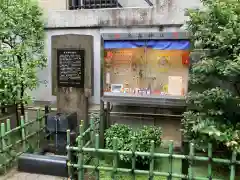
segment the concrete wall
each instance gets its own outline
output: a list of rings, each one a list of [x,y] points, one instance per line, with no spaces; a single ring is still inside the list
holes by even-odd
[[[38,0],[40,5],[45,11],[54,10],[67,10],[68,8],[68,1],[70,0]],[[132,1],[126,0],[118,0],[119,4],[123,7],[149,7],[149,4],[144,0],[130,0]],[[164,3],[162,2],[167,0],[149,0],[155,5],[159,3],[157,2]],[[103,0],[103,4],[104,2],[104,0]]]
[[[43,10],[47,12],[47,11],[52,10],[66,10],[67,8],[67,0],[38,0],[40,7],[44,9]]]
[[[176,11],[179,7],[187,8],[186,7],[194,5],[198,6],[200,1],[201,0],[130,0],[118,0],[119,4],[124,8],[128,7],[143,8],[147,8],[151,7],[147,2],[148,1],[153,5],[152,7],[160,7],[166,5],[164,4],[168,4],[173,7],[174,7]],[[67,10],[68,8],[68,1],[70,0],[38,0],[40,5],[45,11],[54,10]]]
[[[30,93],[35,100],[40,101],[56,101],[56,96],[52,96],[52,80],[51,76],[52,72],[51,53],[51,37],[55,35],[71,34],[88,35],[92,35],[94,39],[94,95],[90,100],[91,103],[98,104],[100,103],[100,47],[101,33],[107,33],[134,32],[157,32],[160,30],[157,28],[133,28],[129,29],[119,28],[106,28],[100,29],[79,29],[49,30],[46,31],[46,52],[48,60],[48,64],[46,68],[41,71],[38,72],[38,76],[41,82],[48,82],[45,84],[40,84],[39,88],[38,88]],[[163,30],[166,31],[174,31],[178,28],[170,28]]]
[[[187,18],[185,15],[185,10],[189,8],[196,8],[200,6],[200,0],[169,0],[169,1],[162,3],[150,8],[148,7],[144,8],[125,8],[103,9],[81,10],[66,10],[52,11],[48,11],[48,16],[46,24],[47,28],[66,27],[64,28],[71,27],[117,27],[148,26],[163,26],[165,25],[170,26],[178,24],[179,25],[183,24]]]
[[[94,39],[94,96],[90,99],[91,103],[99,104],[100,100],[100,43],[101,33],[106,33],[139,32],[177,31],[179,31],[180,26],[182,26],[187,19],[184,13],[186,8],[193,8],[200,7],[200,0],[167,0],[154,1],[157,5],[149,9],[149,7],[143,8],[132,8],[110,9],[84,10],[65,10],[67,5],[65,0],[39,0],[41,6],[45,9],[46,21],[46,54],[48,58],[48,66],[42,71],[38,72],[38,76],[41,81],[46,83],[40,85],[38,89],[34,90],[31,94],[37,101],[55,101],[56,97],[52,95],[51,64],[51,37],[54,35],[73,34],[85,35],[92,35]]]
[[[119,4],[123,7],[149,7],[148,3],[144,0],[130,0],[132,1],[128,0],[118,0]]]

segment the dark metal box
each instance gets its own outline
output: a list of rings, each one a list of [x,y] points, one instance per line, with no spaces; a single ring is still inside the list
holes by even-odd
[[[74,131],[76,132],[78,124],[77,121],[77,113],[75,112],[73,113],[51,113],[48,115],[46,125],[47,131],[52,132],[57,132],[61,133],[62,132],[66,133],[67,130]]]

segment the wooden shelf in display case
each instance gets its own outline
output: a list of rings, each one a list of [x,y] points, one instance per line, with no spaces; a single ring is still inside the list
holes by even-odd
[[[179,96],[160,96],[156,95],[148,96],[135,96],[128,94],[118,94],[109,92],[105,92],[103,97],[102,98],[103,101],[108,102],[119,104],[133,105],[134,106],[136,105],[156,107],[160,106],[169,107],[184,107],[186,106],[185,97]]]

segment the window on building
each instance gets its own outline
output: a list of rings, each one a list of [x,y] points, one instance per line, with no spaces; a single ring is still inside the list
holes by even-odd
[[[118,2],[118,0],[69,0],[69,8],[70,10],[79,9],[91,9],[108,8],[112,8],[121,7],[121,6]]]

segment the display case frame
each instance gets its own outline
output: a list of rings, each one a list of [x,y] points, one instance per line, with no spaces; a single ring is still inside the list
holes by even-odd
[[[101,87],[100,85],[101,91],[101,101],[105,102],[109,102],[113,104],[119,104],[123,105],[123,104],[136,106],[136,105],[156,107],[162,106],[167,107],[185,107],[186,105],[184,96],[162,96],[158,95],[154,96],[136,96],[128,94],[117,94],[104,92],[104,57],[104,41],[113,41],[120,40],[118,41],[129,40],[189,40],[190,34],[187,32],[150,32],[148,33],[145,32],[141,33],[105,33],[101,34],[102,39],[102,46],[101,71]]]

